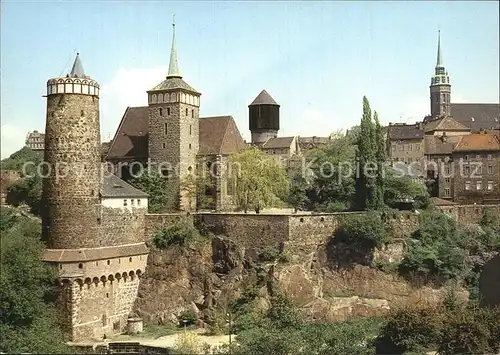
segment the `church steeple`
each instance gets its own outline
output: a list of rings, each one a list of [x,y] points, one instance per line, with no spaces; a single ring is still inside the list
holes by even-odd
[[[182,78],[179,71],[178,64],[177,52],[175,34],[175,14],[173,20],[172,25],[173,29],[172,42],[169,67],[167,78]]]
[[[451,115],[451,110],[450,99],[451,89],[450,78],[444,66],[442,58],[442,53],[440,37],[440,30],[438,34],[437,59],[434,74],[431,78],[430,92],[431,108],[431,117],[443,117]]]
[[[438,32],[438,42],[437,57],[436,68],[441,67],[443,67],[442,55],[441,51],[440,36],[440,29]]]

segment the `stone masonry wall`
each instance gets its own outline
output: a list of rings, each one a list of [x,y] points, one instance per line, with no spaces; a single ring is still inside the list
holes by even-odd
[[[139,284],[139,278],[136,276],[111,281],[107,280],[80,285],[75,286],[73,300],[75,307],[72,315],[73,329],[73,341],[87,339],[102,339],[103,335],[110,335],[122,332],[126,329],[128,315],[131,313],[133,305],[137,296]]]
[[[92,339],[102,339],[103,335],[109,335],[119,333],[125,330],[128,315],[132,312],[132,308],[137,297],[139,284],[139,277],[144,274],[147,261],[147,255],[136,255],[131,257],[111,258],[107,260],[96,260],[79,263],[70,263],[60,264],[60,271],[62,275],[76,275],[80,271],[79,276],[62,276],[62,285],[61,290],[63,298],[59,303],[63,308],[63,316],[69,329],[72,341],[78,341]]]
[[[144,241],[145,220],[145,209],[135,209],[131,212],[127,209],[104,207],[100,205],[100,215],[99,220],[100,226],[99,230],[100,234],[100,242],[102,246],[110,246],[139,243]]]
[[[180,189],[181,177],[188,173],[190,166],[193,172],[196,167],[196,156],[199,146],[199,107],[179,102],[180,91],[175,102],[150,104],[149,109],[149,156],[152,162],[158,164],[164,164],[165,168],[170,167],[173,169],[170,173],[169,182],[171,186],[173,193],[180,197]],[[185,207],[185,197],[183,201],[177,200],[181,203],[181,207]],[[165,130],[165,123],[167,126]]]
[[[47,96],[47,112],[45,136],[45,169],[48,177],[44,179],[43,188],[45,205],[43,209],[42,223],[44,236],[48,240],[50,248],[70,248],[99,247],[98,218],[96,207],[99,203],[100,173],[100,157],[99,98],[91,95],[60,94]]]
[[[244,247],[247,246],[284,245],[286,249],[292,251],[309,250],[323,241],[332,236],[341,218],[347,215],[359,215],[365,212],[317,214],[255,214],[233,213],[199,213],[189,215],[181,214],[146,214],[146,240],[150,240],[156,230],[164,228],[177,221],[184,220],[199,226],[203,225],[216,235],[222,235]],[[418,214],[408,211],[400,211],[388,216],[393,238],[399,239],[411,233],[418,228]],[[439,208],[451,215],[461,224],[479,223],[482,217],[484,206],[475,205],[467,206],[444,206]],[[493,209],[500,214],[500,206],[485,206]]]
[[[203,226],[216,235],[223,235],[243,248],[255,248],[267,246],[271,246],[280,247],[289,237],[289,215],[283,215],[247,214],[237,214],[233,213],[229,214],[219,213],[199,213],[195,215],[195,224],[198,226]]]
[[[491,209],[492,212],[500,216],[500,205],[456,205],[452,206],[443,206],[438,208],[445,212],[453,217],[460,225],[477,224],[481,221],[483,214],[484,209]]]
[[[149,242],[151,241],[156,231],[160,229],[165,228],[176,223],[185,223],[189,225],[193,225],[194,221],[192,214],[188,215],[188,214],[173,213],[171,214],[147,214],[145,217],[145,226],[144,241]]]

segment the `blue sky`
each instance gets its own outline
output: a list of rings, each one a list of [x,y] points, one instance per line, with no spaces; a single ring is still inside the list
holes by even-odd
[[[77,50],[81,56],[86,73],[101,83],[101,128],[103,140],[112,137],[127,106],[147,105],[146,90],[163,81],[167,71],[171,44],[172,14],[176,15],[179,66],[185,81],[202,93],[201,116],[233,114],[244,138],[248,138],[247,106],[262,89],[266,89],[281,106],[281,135],[324,135],[357,124],[361,114],[363,94],[367,96],[383,122],[415,122],[429,112],[428,88],[436,59],[437,32],[440,28],[444,61],[452,80],[452,102],[499,102],[499,2],[366,2],[260,1],[256,2],[82,1],[23,2],[2,1],[1,26],[1,88],[2,158],[22,147],[26,133],[32,129],[44,130],[46,80],[69,72]]]

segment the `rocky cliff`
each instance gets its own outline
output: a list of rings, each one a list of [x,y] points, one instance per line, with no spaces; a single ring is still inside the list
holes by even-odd
[[[178,321],[176,317],[184,310],[193,309],[201,319],[205,319],[210,310],[216,308],[227,310],[231,301],[239,298],[246,289],[253,288],[259,290],[258,303],[264,309],[269,303],[269,294],[267,285],[271,282],[282,290],[302,312],[305,319],[312,322],[336,322],[358,317],[378,316],[383,314],[391,308],[407,304],[426,303],[435,303],[443,299],[448,290],[444,288],[418,287],[409,283],[393,273],[385,273],[369,265],[375,262],[384,262],[388,264],[401,258],[402,244],[394,244],[359,263],[341,263],[333,259],[329,244],[319,244],[313,252],[307,255],[286,255],[286,251],[276,260],[262,260],[254,250],[246,249],[220,236],[209,238],[190,247],[173,246],[165,250],[152,248],[146,273],[142,279],[135,309],[147,322],[162,323]],[[466,299],[467,293],[460,290],[459,297]]]

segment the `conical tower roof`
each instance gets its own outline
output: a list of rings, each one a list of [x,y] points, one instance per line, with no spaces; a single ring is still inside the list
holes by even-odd
[[[165,80],[147,92],[181,89],[200,95],[201,94],[183,80],[179,70],[178,63],[176,43],[175,32],[175,22],[172,23],[173,28],[173,32],[172,43],[168,73]]]
[[[172,43],[170,58],[169,68],[167,78],[182,78],[179,71],[178,64],[177,52],[175,36],[175,22],[172,23],[173,28],[173,32]]]
[[[260,93],[249,106],[260,105],[275,105],[280,106],[277,103],[266,90],[262,90]]]
[[[78,52],[73,65],[73,66],[69,75],[70,77],[74,77],[81,78],[85,77],[85,75],[82,63]]]

